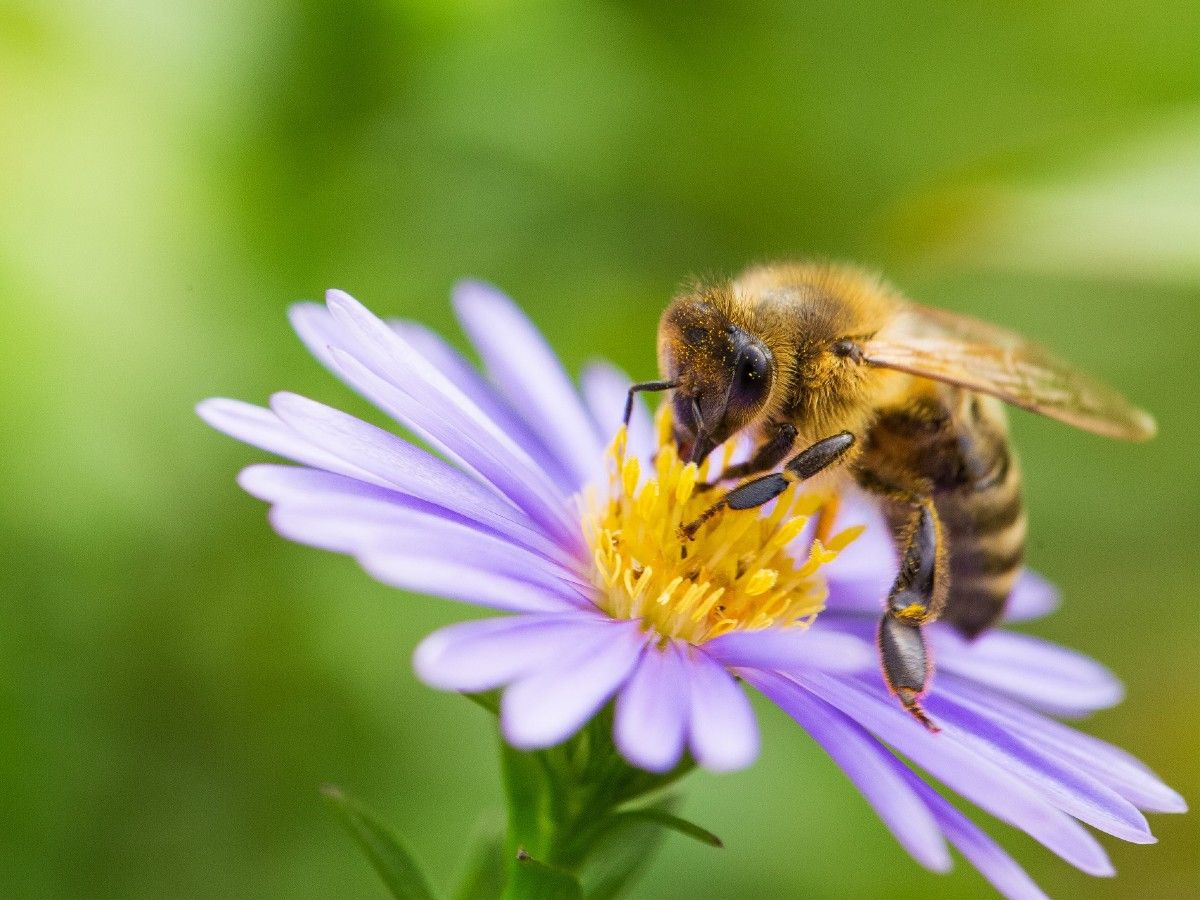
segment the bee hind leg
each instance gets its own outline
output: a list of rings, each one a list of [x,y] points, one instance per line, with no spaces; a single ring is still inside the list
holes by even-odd
[[[904,532],[903,551],[900,570],[887,598],[885,611],[879,623],[878,638],[882,669],[885,681],[907,711],[929,730],[936,732],[937,727],[923,710],[920,700],[928,689],[933,669],[921,627],[934,621],[944,606],[948,587],[946,556],[940,521],[931,500],[915,501],[913,512]]]

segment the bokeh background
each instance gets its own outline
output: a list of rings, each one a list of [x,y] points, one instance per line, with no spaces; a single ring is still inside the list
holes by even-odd
[[[575,371],[591,356],[608,356],[639,377],[652,375],[655,316],[676,285],[691,273],[732,273],[751,261],[822,254],[881,268],[916,298],[1027,330],[1118,385],[1158,414],[1162,437],[1145,448],[1114,444],[1021,413],[1015,416],[1032,518],[1031,562],[1064,587],[1065,608],[1030,629],[1105,659],[1128,685],[1128,701],[1086,725],[1139,754],[1195,803],[1200,789],[1200,604],[1197,599],[1200,276],[1200,10],[1194,0],[1022,3],[694,3],[348,2],[3,0],[0,4],[0,801],[0,895],[16,897],[383,897],[373,874],[318,800],[317,785],[336,781],[392,821],[444,886],[462,863],[463,837],[501,819],[494,746],[484,713],[416,683],[408,660],[418,638],[462,611],[375,585],[346,560],[285,543],[269,532],[262,507],[234,487],[235,471],[262,456],[202,427],[191,407],[209,394],[262,400],[281,387],[370,414],[303,352],[284,322],[287,303],[342,286],[377,310],[452,330],[447,289],[464,274],[493,280],[521,301]],[[721,853],[672,836],[640,897],[916,897],[980,895],[986,885],[963,863],[948,878],[928,875],[907,858],[831,762],[779,713],[763,705],[764,757],[748,772],[690,779],[685,811],[727,839]],[[1195,897],[1200,883],[1200,829],[1196,816],[1155,817],[1156,848],[1107,841],[1120,877],[1098,883],[1002,826],[991,829],[1056,896]]]

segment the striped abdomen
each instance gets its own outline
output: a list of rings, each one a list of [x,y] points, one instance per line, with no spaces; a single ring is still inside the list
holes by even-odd
[[[949,551],[950,595],[941,617],[969,637],[974,637],[995,623],[1003,615],[1010,592],[1023,565],[1027,524],[1021,497],[1019,467],[1005,439],[993,451],[987,462],[992,471],[988,478],[935,494],[935,504],[942,521]]]
[[[903,406],[882,410],[869,434],[860,463],[859,482],[876,491],[884,483],[916,496],[931,496],[942,524],[942,534],[948,557],[949,595],[944,608],[934,613],[972,638],[1000,619],[1023,562],[1027,524],[1021,499],[1019,468],[1009,445],[1005,410],[999,400],[928,381],[923,392],[910,398]],[[886,506],[895,527],[909,519],[911,506],[896,503]]]

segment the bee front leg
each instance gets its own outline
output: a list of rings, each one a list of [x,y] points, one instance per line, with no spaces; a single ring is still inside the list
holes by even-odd
[[[887,598],[885,611],[879,623],[878,636],[883,674],[888,685],[907,711],[932,732],[938,730],[921,707],[920,698],[927,692],[932,673],[932,667],[921,627],[935,620],[944,606],[948,592],[948,576],[945,547],[939,518],[931,499],[916,500],[902,539],[903,552],[900,570]]]
[[[849,432],[842,432],[817,442],[791,459],[781,472],[769,474],[752,480],[733,489],[694,520],[681,527],[681,535],[688,540],[692,540],[697,530],[706,522],[723,509],[743,510],[761,506],[783,493],[792,483],[810,478],[837,462],[851,449],[855,442],[855,436]]]
[[[708,490],[716,486],[719,481],[738,480],[773,469],[781,463],[791,451],[797,435],[797,429],[790,423],[781,423],[771,438],[760,445],[750,459],[742,463],[731,466],[722,471],[719,476],[712,481],[697,485],[697,490]]]

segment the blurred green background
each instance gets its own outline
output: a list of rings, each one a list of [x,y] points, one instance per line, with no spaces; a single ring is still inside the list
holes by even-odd
[[[463,610],[378,587],[346,560],[280,541],[232,479],[242,465],[264,457],[202,427],[191,407],[209,394],[260,400],[285,387],[365,414],[365,408],[304,353],[284,322],[286,304],[338,285],[376,309],[450,329],[448,286],[465,274],[494,280],[524,304],[572,368],[604,355],[642,378],[652,374],[655,316],[676,285],[691,273],[733,273],[748,262],[813,254],[858,260],[883,270],[915,297],[1026,330],[1112,381],[1158,414],[1162,437],[1147,447],[1120,446],[1020,413],[1013,424],[1026,467],[1034,564],[1064,587],[1064,610],[1031,629],[1105,659],[1128,684],[1128,701],[1086,727],[1135,751],[1195,803],[1200,787],[1200,616],[1197,595],[1200,278],[1200,11],[1194,0],[1093,3],[736,4],[532,3],[0,1],[0,505],[0,774],[0,894],[17,897],[382,897],[374,876],[321,804],[316,787],[331,780],[385,813],[445,884],[462,861],[463,836],[501,815],[494,748],[483,712],[417,684],[408,660],[419,637]],[[727,839],[720,853],[672,836],[640,897],[974,897],[986,888],[968,866],[934,877],[909,860],[830,761],[779,713],[762,705],[764,756],[749,772],[690,779],[685,811]],[[1119,879],[1092,881],[1002,826],[991,829],[1056,896],[1196,896],[1200,829],[1196,816],[1153,818],[1157,848],[1108,841]]]

